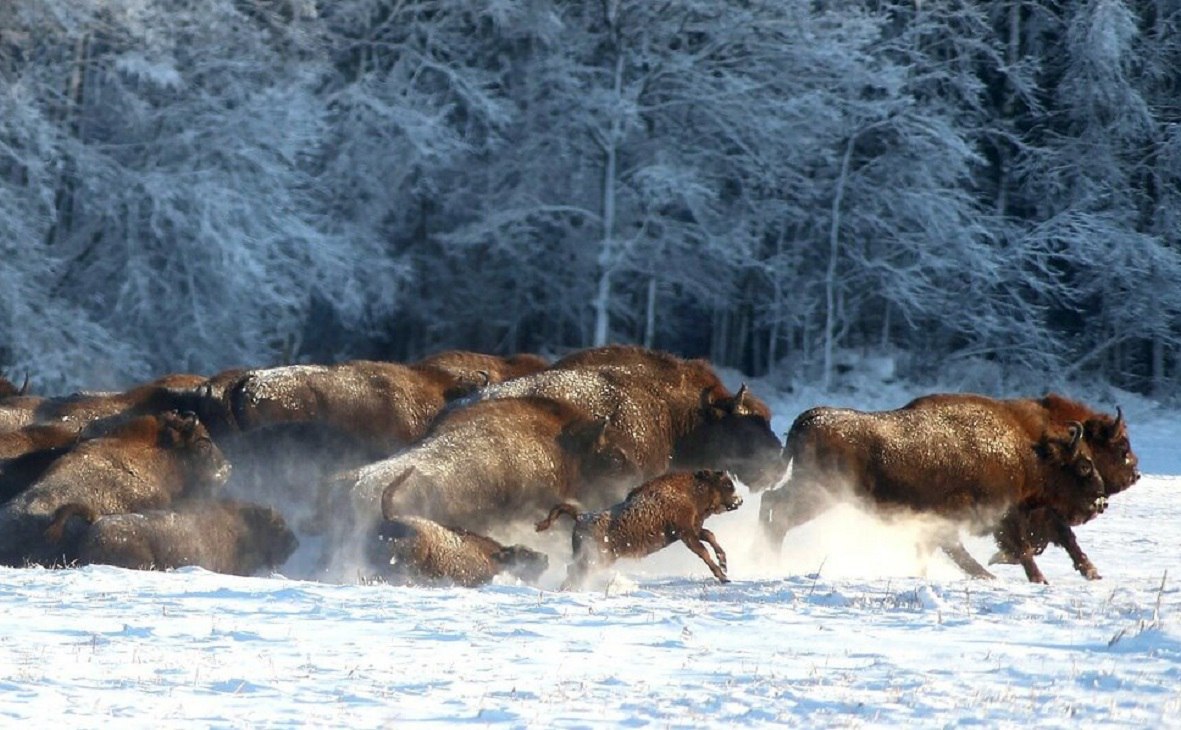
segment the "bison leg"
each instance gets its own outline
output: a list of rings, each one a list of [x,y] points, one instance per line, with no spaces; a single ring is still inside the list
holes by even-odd
[[[724,573],[727,569],[727,559],[726,554],[718,542],[715,535],[709,530],[703,527],[699,532],[699,538],[707,542],[712,548],[717,559],[718,565]]]
[[[582,558],[574,558],[576,559],[567,565],[567,575],[560,587],[560,591],[577,590],[582,588],[590,571],[588,561]]]
[[[714,576],[722,583],[728,583],[729,581],[724,571],[714,561],[697,535],[687,532],[682,534],[681,539],[684,544],[704,561],[711,571]]]
[[[996,577],[986,569],[970,555],[959,539],[942,543],[941,549],[970,577],[984,579],[992,579]]]
[[[828,510],[832,505],[832,498],[819,483],[792,478],[783,488],[762,492],[760,500],[760,521],[764,529],[764,535],[775,550],[780,549],[785,535],[790,530],[806,523]]]
[[[1079,545],[1070,525],[1059,518],[1056,522],[1056,533],[1054,541],[1064,548],[1070,557],[1076,570],[1088,580],[1096,580],[1102,577]]]
[[[1013,508],[1003,517],[999,526],[994,532],[994,537],[1000,549],[989,562],[1016,562],[1022,566],[1030,583],[1046,584],[1047,580],[1034,560],[1034,556],[1040,553],[1041,549],[1033,543],[1035,533],[1040,537],[1045,531],[1043,524],[1046,518],[1044,510],[1031,513],[1024,510]],[[1038,523],[1036,530],[1034,524],[1035,518]],[[1042,548],[1045,542],[1039,539]]]
[[[1029,582],[1040,584],[1049,584],[1037,565],[1032,554],[1027,554],[1019,557],[1019,562],[1025,571]]]

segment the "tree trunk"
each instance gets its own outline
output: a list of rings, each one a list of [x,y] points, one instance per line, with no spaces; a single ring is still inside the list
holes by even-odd
[[[832,204],[829,237],[829,256],[826,270],[825,285],[825,315],[822,389],[827,392],[830,388],[832,379],[837,277],[837,266],[839,254],[839,241],[841,206],[847,180],[851,157],[857,137],[856,133],[848,140],[842,160]]]
[[[593,346],[607,345],[610,328],[611,276],[618,254],[614,237],[616,206],[617,146],[621,134],[621,121],[617,114],[611,121],[610,128],[603,142],[604,164],[602,191],[602,233],[601,246],[598,259],[599,277],[597,292],[594,304],[595,318]],[[614,81],[615,98],[622,98],[622,82],[624,67],[622,54],[617,54]]]
[[[649,277],[647,289],[647,293],[645,327],[643,341],[644,346],[648,348],[653,348],[655,341],[656,312],[657,290],[657,282],[655,277]]]
[[[62,108],[60,123],[73,140],[81,141],[83,105],[85,98],[86,72],[90,50],[90,32],[84,32],[75,42],[74,61],[67,84],[65,98]],[[46,243],[51,246],[60,241],[71,229],[73,225],[74,194],[76,186],[76,169],[71,159],[67,156],[61,172],[54,198],[55,217],[46,234]]]

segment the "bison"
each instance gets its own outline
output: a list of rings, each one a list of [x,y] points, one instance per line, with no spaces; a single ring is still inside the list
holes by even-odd
[[[414,517],[399,517],[381,522],[377,531],[375,564],[389,564],[381,574],[391,580],[412,583],[441,583],[473,587],[487,583],[500,573],[506,572],[528,583],[535,583],[549,566],[546,555],[522,545],[506,546],[488,537],[459,528],[446,526],[424,518]]]
[[[0,454],[4,455],[0,460],[0,503],[6,502],[35,483],[56,460],[79,443],[82,438],[82,431],[55,425],[34,425],[0,436]]]
[[[86,505],[100,515],[166,507],[179,497],[207,495],[227,480],[231,467],[194,415],[168,412],[161,414],[134,418],[101,437],[84,441],[53,462],[37,482],[0,508],[0,563],[17,566],[29,561],[46,564],[73,559],[45,541],[43,533],[56,509],[73,502]]]
[[[722,583],[728,582],[726,555],[713,533],[702,525],[709,516],[737,509],[743,502],[731,477],[723,471],[699,470],[695,472],[672,472],[649,481],[632,490],[621,503],[597,512],[581,512],[573,503],[565,502],[553,507],[546,518],[536,524],[536,531],[545,531],[562,515],[569,515],[575,522],[572,535],[573,561],[568,567],[568,575],[561,589],[579,588],[593,571],[607,567],[620,558],[643,558],[679,540],[703,560],[715,577]],[[716,564],[702,542],[711,546],[717,559]]]
[[[728,391],[706,361],[686,360],[665,353],[631,346],[612,346],[582,351],[562,358],[551,369],[483,389],[476,397],[486,400],[534,395],[561,400],[608,424],[609,437],[640,468],[643,478],[651,478],[672,469],[719,468],[730,470],[756,491],[777,483],[785,469],[780,457],[782,446],[770,428],[770,410],[743,385],[734,395]]]
[[[987,408],[1003,409],[1017,419],[1027,436],[1035,441],[1044,431],[1080,423],[1084,443],[1103,486],[1103,494],[1096,498],[1084,490],[1082,494],[1060,493],[1051,503],[1041,502],[1021,507],[997,533],[1001,548],[993,562],[1014,562],[1022,564],[1030,580],[1045,583],[1045,578],[1033,563],[1032,556],[1041,553],[1051,541],[1066,549],[1078,571],[1091,581],[1102,576],[1080,548],[1071,528],[1091,520],[1106,507],[1108,497],[1126,490],[1139,479],[1138,459],[1132,450],[1122,412],[1118,407],[1115,417],[1095,411],[1082,403],[1052,393],[1039,398],[995,399],[975,394],[936,394],[920,397],[907,404],[908,408],[940,408],[959,403],[972,403]],[[1022,544],[1016,544],[1005,536],[1022,535]]]
[[[547,360],[537,355],[523,353],[506,357],[459,350],[450,350],[431,355],[416,362],[412,367],[418,369],[427,368],[445,372],[454,380],[447,394],[449,400],[468,394],[482,387],[538,372],[548,367]]]
[[[588,492],[611,491],[610,483],[632,481],[636,473],[623,454],[606,438],[604,424],[590,420],[566,403],[532,397],[482,402],[445,414],[422,441],[392,457],[336,475],[325,486],[325,510],[333,521],[330,527],[336,534],[326,541],[326,560],[334,565],[358,557],[347,553],[357,534],[365,534],[381,515],[388,520],[415,515],[481,532],[515,519],[529,519],[558,499],[577,498]]]
[[[995,531],[1013,508],[1024,509],[1041,501],[1065,499],[1064,495],[1094,492],[1098,474],[1080,476],[1081,462],[1091,457],[1080,437],[1081,426],[1067,435],[1051,432],[1032,442],[1012,414],[969,400],[939,408],[902,408],[891,411],[869,412],[823,407],[810,409],[797,418],[789,431],[785,448],[793,469],[785,487],[763,495],[761,518],[774,545],[779,545],[785,533],[848,497],[867,502],[880,512],[931,514],[950,522],[934,539],[963,570],[976,577],[992,576],[964,550],[953,524],[965,524],[979,534]]]
[[[181,401],[186,393],[206,380],[203,376],[182,373],[165,375],[151,382],[118,392],[84,392],[62,397],[44,399],[35,409],[35,418],[37,423],[53,423],[80,428],[101,420],[107,420],[108,426],[136,416],[160,413],[172,410],[181,410],[185,404]]]
[[[457,381],[444,370],[429,367],[417,368],[397,363],[357,360],[330,365],[297,365],[249,371],[227,387],[226,392],[231,420],[238,431],[289,423],[314,422],[335,429],[368,448],[386,455],[419,440],[447,402],[447,395]]]
[[[81,428],[57,424],[33,424],[14,431],[0,434],[0,460],[13,459],[32,452],[71,445],[79,440],[81,433]]]
[[[173,509],[102,515],[88,504],[70,503],[56,509],[45,536],[51,543],[60,543],[69,531],[69,521],[76,516],[88,523],[83,534],[77,537],[77,561],[81,564],[101,564],[141,570],[165,570],[185,566],[198,566],[214,572],[247,576],[283,565],[299,544],[280,513],[270,507],[234,501],[193,500],[179,503]]]

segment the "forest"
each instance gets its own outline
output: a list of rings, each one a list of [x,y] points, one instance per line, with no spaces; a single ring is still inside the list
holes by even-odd
[[[404,360],[446,348],[553,353],[610,342],[636,342],[761,375],[836,387],[850,363],[886,355],[901,378],[941,378],[981,389],[1085,379],[1167,399],[1181,383],[1181,83],[1181,0],[812,0],[8,0],[0,5],[0,370],[46,390],[123,384],[171,371],[210,373],[229,367],[364,358]]]

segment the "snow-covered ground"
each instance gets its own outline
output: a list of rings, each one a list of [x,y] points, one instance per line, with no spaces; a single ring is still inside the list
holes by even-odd
[[[238,578],[189,569],[168,573],[134,572],[95,566],[68,570],[0,569],[0,726],[24,720],[74,726],[274,726],[357,727],[460,724],[511,726],[944,726],[948,725],[1181,727],[1181,456],[1176,448],[1181,419],[1126,407],[1146,477],[1076,534],[1105,579],[1089,583],[1075,573],[1063,552],[1051,546],[1039,562],[1052,584],[1030,586],[1018,566],[996,566],[997,581],[965,580],[941,555],[920,566],[906,536],[843,507],[787,535],[782,556],[769,556],[755,538],[757,501],[707,523],[730,554],[732,584],[718,585],[698,559],[678,544],[643,562],[621,563],[587,592],[556,593],[564,569],[557,559],[540,589],[507,583],[471,590],[323,584],[281,578]],[[795,402],[775,405],[780,433],[797,410]],[[982,561],[993,551],[988,539],[971,539],[967,547]]]

